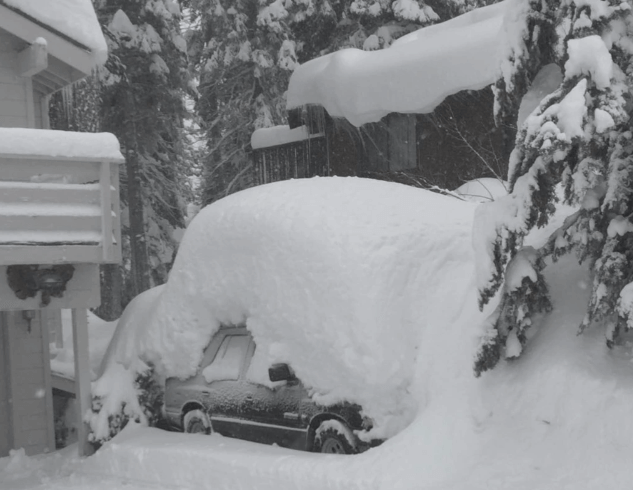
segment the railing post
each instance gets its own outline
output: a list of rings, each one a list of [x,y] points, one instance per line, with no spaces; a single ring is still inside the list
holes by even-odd
[[[106,262],[111,261],[113,257],[113,230],[112,209],[111,186],[111,179],[110,162],[103,160],[100,164],[100,186],[101,198],[102,220],[102,246],[103,260]]]
[[[87,317],[87,310],[82,308],[80,309],[72,309],[73,343],[75,366],[75,386],[76,400],[78,408],[78,448],[80,456],[87,456],[93,453],[93,449],[88,440],[88,436],[89,430],[88,426],[84,421],[84,417],[91,406],[91,371],[89,357],[89,347]]]

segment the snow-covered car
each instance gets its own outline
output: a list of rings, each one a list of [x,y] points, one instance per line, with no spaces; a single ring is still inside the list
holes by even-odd
[[[234,327],[222,327],[214,336],[204,352],[202,362],[196,374],[185,380],[171,378],[166,381],[164,413],[167,423],[173,428],[189,433],[218,433],[226,436],[285,447],[323,453],[352,454],[366,450],[371,446],[357,437],[354,432],[370,429],[371,421],[361,415],[360,407],[350,403],[340,403],[326,407],[315,403],[302,383],[298,380],[289,366],[283,362],[267,366],[252,361],[256,346],[245,326]],[[374,440],[371,445],[377,445],[380,441]]]
[[[429,376],[438,371],[439,380],[456,369],[454,349],[458,345],[468,381],[472,376],[472,343],[461,341],[460,334],[476,341],[476,330],[448,328],[464,317],[472,324],[479,315],[473,283],[472,223],[477,204],[400,184],[355,178],[318,178],[278,182],[241,191],[207,206],[193,219],[183,237],[167,283],[142,293],[126,307],[92,390],[101,408],[90,419],[95,441],[108,440],[117,429],[113,422],[127,417],[149,424],[156,423],[156,392],[164,398],[174,427],[223,433],[284,446],[314,450],[319,434],[340,423],[360,451],[364,442],[389,441],[353,460],[366,458],[390,445],[393,437],[406,437],[420,410],[427,410],[447,388],[443,381],[433,382]],[[217,380],[213,364],[224,337],[230,329],[239,327],[247,338],[236,360],[240,371],[230,380]],[[237,400],[226,406],[222,397],[217,410],[207,404],[203,391],[224,393],[229,385]],[[175,387],[199,384],[198,392],[173,400]],[[194,444],[218,444],[218,437],[178,435]],[[285,408],[285,392],[295,390],[295,406]],[[267,415],[260,396],[279,404]],[[371,418],[371,427],[362,424],[364,416]],[[283,372],[286,367],[301,383]],[[145,387],[149,373],[154,385]],[[250,390],[253,400],[245,400]]]

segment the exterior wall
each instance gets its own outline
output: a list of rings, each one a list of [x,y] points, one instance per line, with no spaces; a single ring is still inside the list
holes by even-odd
[[[50,359],[48,349],[48,332],[42,328],[38,310],[33,310],[36,315],[30,322],[24,318],[21,311],[4,313],[8,340],[11,348],[8,352],[7,360],[10,368],[9,390],[11,395],[10,407],[13,429],[12,448],[24,448],[28,455],[51,451],[55,449],[53,420],[52,391],[50,376]]]
[[[494,98],[492,90],[488,87],[478,91],[464,91],[446,98],[432,114],[419,116],[418,133],[419,148],[418,157],[418,170],[428,183],[448,189],[455,189],[465,182],[476,178],[493,177],[507,178],[507,164],[510,154],[505,154],[501,130],[495,125],[493,112]]]
[[[14,37],[0,30],[0,127],[29,127],[29,123],[27,115],[27,79],[18,76],[16,72],[17,58],[17,42]]]
[[[34,92],[34,128],[40,129],[44,129],[44,121],[42,109],[42,95],[38,92]]]
[[[7,329],[3,321],[3,316],[0,312],[0,457],[7,456],[10,449],[9,439],[10,435],[9,397],[7,384],[8,376],[8,368],[6,356],[7,344],[5,337],[7,336]]]
[[[316,176],[328,176],[326,139],[322,136],[305,140],[283,145],[257,149],[253,151],[253,158],[255,170],[255,184],[257,185],[297,178],[308,178]]]

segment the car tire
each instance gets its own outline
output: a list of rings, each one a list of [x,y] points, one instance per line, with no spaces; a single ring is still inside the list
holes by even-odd
[[[312,451],[317,452],[331,454],[356,454],[358,451],[352,433],[348,427],[341,422],[334,420],[329,420],[322,423],[315,432],[315,436]]]
[[[195,409],[187,412],[183,418],[183,432],[194,434],[208,434],[212,433],[212,429],[211,424],[207,415],[205,412],[199,409]]]

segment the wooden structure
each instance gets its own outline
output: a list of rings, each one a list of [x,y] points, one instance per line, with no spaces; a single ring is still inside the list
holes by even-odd
[[[502,134],[495,125],[493,115],[493,96],[490,87],[477,91],[466,91],[447,97],[431,114],[409,114],[391,113],[379,122],[366,124],[357,128],[344,119],[331,118],[321,106],[307,106],[299,110],[289,111],[290,131],[299,126],[307,127],[305,140],[252,149],[257,184],[262,184],[286,179],[319,176],[362,176],[423,186],[436,186],[449,189],[455,189],[465,181],[483,177],[506,176],[508,155],[503,154]]]
[[[323,133],[325,140],[325,150],[316,159],[326,162],[327,175],[362,176],[428,187],[434,186],[453,189],[474,178],[506,174],[509,155],[500,130],[494,123],[492,85],[497,81],[500,56],[498,41],[506,17],[507,1],[469,11],[452,19],[414,31],[394,41],[388,48],[368,51],[351,48],[332,52],[304,62],[295,68],[290,78],[286,95],[289,130],[304,125],[310,138]],[[256,167],[261,167],[260,148],[255,151]],[[280,147],[276,154],[286,156]],[[276,165],[272,162],[266,162],[270,168]]]
[[[61,308],[72,308],[75,361],[74,389],[79,407],[80,455],[87,452],[87,432],[81,418],[90,405],[90,371],[88,355],[87,309],[100,304],[98,264],[119,262],[121,251],[118,182],[118,166],[123,160],[115,137],[111,135],[70,133],[48,130],[48,95],[88,75],[98,62],[94,51],[82,43],[82,37],[47,23],[50,19],[66,19],[80,11],[89,13],[92,24],[82,26],[96,32],[105,46],[92,6],[84,0],[71,0],[60,4],[44,2],[31,12],[21,11],[19,3],[0,0],[0,457],[6,456],[11,449],[24,448],[28,455],[55,450],[48,319],[58,316]]]

